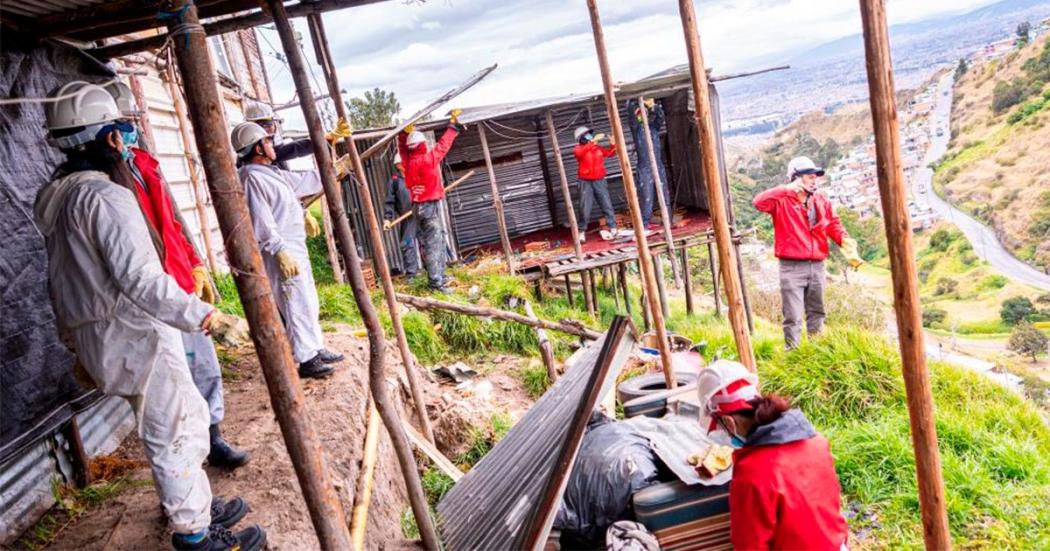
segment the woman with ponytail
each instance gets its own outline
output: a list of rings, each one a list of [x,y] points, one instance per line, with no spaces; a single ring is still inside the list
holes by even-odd
[[[818,433],[800,410],[791,406],[789,399],[773,394],[759,395],[757,376],[738,363],[722,360],[701,371],[698,382],[702,407],[707,417],[708,432],[722,430],[735,450],[733,456],[734,469],[729,498],[731,540],[736,550],[777,549],[837,550],[847,548],[848,527],[841,513],[841,491],[828,441]]]

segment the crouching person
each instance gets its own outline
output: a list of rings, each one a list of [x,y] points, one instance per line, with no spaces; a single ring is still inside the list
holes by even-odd
[[[77,81],[61,87],[45,110],[50,143],[64,152],[66,160],[37,195],[34,207],[35,221],[45,239],[48,252],[50,290],[57,323],[64,341],[71,343],[85,372],[104,394],[127,398],[136,412],[138,430],[163,508],[173,531],[172,544],[179,550],[254,550],[264,548],[267,534],[256,525],[233,534],[229,529],[246,514],[248,506],[239,498],[230,501],[214,500],[202,464],[209,451],[209,411],[190,375],[180,332],[208,331],[221,337],[239,331],[237,321],[183,290],[164,270],[149,230],[130,187],[136,185],[125,159],[129,152],[120,135],[133,129],[120,113],[112,96],[102,87]]]
[[[773,394],[761,395],[758,391],[758,378],[740,363],[721,360],[702,370],[698,379],[701,408],[708,421],[707,431],[723,430],[734,450],[733,456],[733,475],[729,496],[731,542],[736,550],[775,549],[799,549],[836,551],[847,548],[848,528],[841,511],[841,491],[828,441],[819,434],[799,409],[790,407],[788,399]]]

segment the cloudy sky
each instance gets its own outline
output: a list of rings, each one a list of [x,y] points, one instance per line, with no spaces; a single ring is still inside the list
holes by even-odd
[[[323,15],[342,86],[354,97],[374,87],[395,91],[406,115],[451,88],[481,68],[498,62],[498,70],[455,102],[460,105],[480,105],[599,90],[601,84],[585,0],[429,0],[425,2],[390,1]],[[824,42],[860,32],[860,19],[856,0],[706,0],[697,4],[701,39],[707,64],[718,74],[754,69],[790,58]],[[669,0],[599,0],[599,4],[613,75],[619,81],[637,79],[687,60],[676,2]],[[992,3],[996,0],[889,0],[888,15],[892,25],[965,12]],[[295,91],[284,63],[272,54],[265,57],[276,103],[288,102]],[[310,61],[314,59],[304,19],[296,20]],[[275,31],[263,29],[263,49],[280,45]],[[291,128],[302,128],[301,116],[295,109],[284,112]]]

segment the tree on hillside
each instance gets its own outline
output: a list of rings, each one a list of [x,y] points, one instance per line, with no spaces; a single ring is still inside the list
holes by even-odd
[[[350,99],[348,105],[349,109],[348,114],[352,127],[356,130],[389,126],[393,124],[396,116],[400,110],[400,105],[394,93],[376,88],[365,92],[363,98],[357,97]]]
[[[1050,343],[1050,339],[1041,331],[1030,324],[1025,323],[1017,326],[1011,333],[1008,343],[1008,348],[1016,353],[1030,356],[1035,363],[1038,354],[1046,353]]]
[[[1031,38],[1030,34],[1031,30],[1031,24],[1027,20],[1019,24],[1016,29],[1016,33],[1017,37],[1015,43],[1017,47],[1022,47],[1030,43]]]
[[[858,243],[858,252],[861,258],[867,262],[872,262],[887,255],[887,244],[882,219],[878,216],[870,216],[862,219],[857,212],[845,207],[840,207],[835,210],[845,229]]]
[[[965,75],[969,68],[969,64],[965,58],[960,58],[959,62],[956,68],[954,78],[958,79]]]
[[[1001,305],[1000,316],[1003,321],[1009,325],[1016,325],[1027,320],[1031,316],[1037,313],[1032,303],[1028,298],[1021,296],[1016,296],[1003,301]]]

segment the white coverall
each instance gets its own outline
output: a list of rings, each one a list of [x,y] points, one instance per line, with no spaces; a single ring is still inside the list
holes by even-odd
[[[322,332],[319,321],[319,304],[306,242],[305,213],[299,199],[321,192],[320,176],[314,171],[289,171],[262,164],[246,164],[239,169],[239,175],[245,190],[256,238],[259,244],[267,274],[290,340],[295,361],[301,363],[312,359],[324,348]],[[283,280],[275,255],[282,250],[287,251],[299,266],[299,275]]]
[[[45,238],[48,251],[50,292],[60,332],[73,342],[80,362],[103,393],[127,398],[136,412],[138,428],[164,510],[174,532],[187,533],[207,528],[210,522],[211,489],[202,464],[209,450],[209,409],[191,379],[180,331],[196,331],[213,307],[184,292],[163,269],[135,198],[129,190],[111,182],[105,173],[83,170],[49,182],[37,195],[34,210],[36,223]]]

